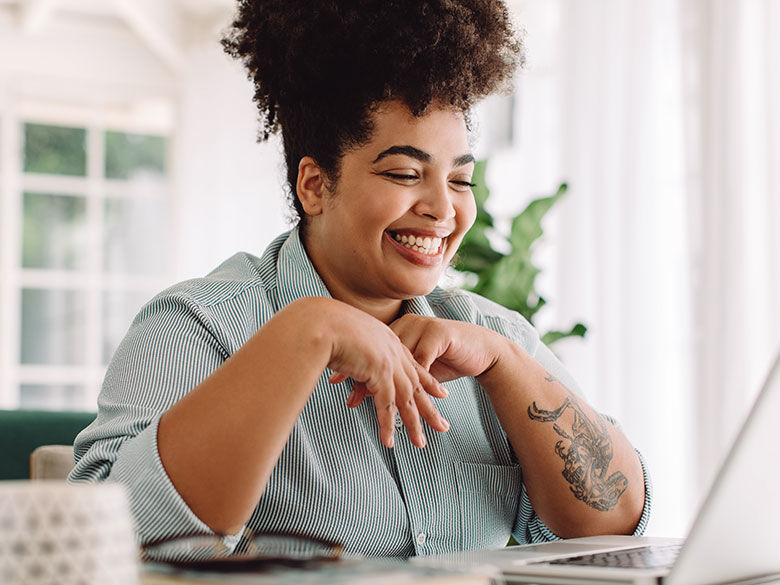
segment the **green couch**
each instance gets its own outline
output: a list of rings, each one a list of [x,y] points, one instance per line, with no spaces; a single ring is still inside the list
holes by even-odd
[[[30,479],[30,456],[37,447],[45,445],[72,445],[77,434],[94,420],[96,413],[89,412],[20,410],[0,410],[0,480]]]

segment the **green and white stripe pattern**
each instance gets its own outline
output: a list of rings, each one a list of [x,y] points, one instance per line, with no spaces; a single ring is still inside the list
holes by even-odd
[[[521,471],[485,393],[472,377],[446,383],[450,396],[435,402],[452,427],[446,434],[426,428],[427,448],[412,447],[403,427],[398,428],[394,450],[380,444],[376,415],[370,398],[353,411],[345,405],[352,381],[331,385],[325,370],[293,430],[268,485],[247,525],[255,531],[296,532],[341,543],[348,553],[387,556],[422,555],[504,545],[511,533],[520,543],[556,539],[535,514],[524,488]],[[80,434],[76,442],[77,464],[70,481],[117,481],[127,485],[141,543],[178,535],[211,532],[184,503],[164,471],[157,449],[156,434],[160,415],[209,375],[252,336],[276,312],[299,297],[330,295],[305,254],[296,228],[273,241],[261,258],[242,253],[232,257],[205,278],[183,282],[161,293],[141,310],[109,365],[99,400],[98,419]],[[405,303],[407,312],[473,322],[492,329],[514,340],[573,391],[579,392],[575,383],[528,322],[519,315],[471,293],[438,289]],[[651,489],[646,475],[646,507],[636,533],[641,533],[648,521]],[[238,536],[224,539],[233,547]]]

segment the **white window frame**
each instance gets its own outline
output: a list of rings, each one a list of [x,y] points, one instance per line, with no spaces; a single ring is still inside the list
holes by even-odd
[[[137,275],[108,273],[103,271],[103,203],[127,189],[125,181],[105,179],[104,134],[106,130],[166,136],[168,145],[164,197],[173,198],[172,181],[173,107],[130,109],[97,104],[70,105],[23,98],[7,93],[0,101],[0,408],[18,408],[21,402],[20,387],[24,384],[79,385],[85,389],[80,402],[68,406],[73,409],[94,410],[105,368],[102,354],[103,294],[110,291],[159,290],[169,281],[167,275]],[[23,197],[25,191],[85,196],[90,245],[85,270],[72,271],[22,268],[22,227]],[[37,365],[21,363],[21,293],[24,288],[85,291],[87,301],[86,354],[84,365]],[[23,169],[23,127],[26,122],[86,128],[87,169],[86,178],[26,173]],[[171,229],[169,244],[173,247],[175,234]],[[171,273],[171,265],[164,272]]]

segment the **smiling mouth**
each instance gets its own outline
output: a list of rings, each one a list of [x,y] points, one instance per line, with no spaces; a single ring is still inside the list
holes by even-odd
[[[422,236],[417,236],[409,234],[402,234],[394,232],[389,232],[393,239],[405,247],[418,253],[430,256],[435,256],[441,252],[443,239],[438,237]]]

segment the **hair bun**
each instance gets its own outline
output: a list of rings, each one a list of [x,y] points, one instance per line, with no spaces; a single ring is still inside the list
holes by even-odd
[[[315,2],[298,0],[240,0],[231,33],[222,41],[226,51],[244,63],[255,86],[255,97],[260,113],[263,138],[278,127],[277,108],[286,104],[317,101],[326,104],[348,102],[355,107],[364,108],[380,100],[391,98],[403,99],[416,114],[424,110],[431,101],[439,100],[465,110],[477,100],[498,90],[509,81],[521,55],[521,43],[513,34],[505,6],[498,0],[356,0]]]

